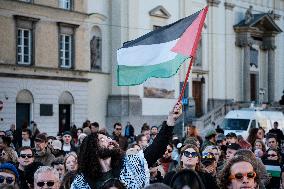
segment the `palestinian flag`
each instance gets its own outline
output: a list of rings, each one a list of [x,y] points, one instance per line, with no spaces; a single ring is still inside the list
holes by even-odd
[[[180,66],[188,59],[194,56],[197,48],[205,18],[208,10],[208,6],[200,11],[194,14],[169,25],[162,27],[136,39],[125,43],[117,52],[118,68],[117,66],[118,85],[123,86],[138,85],[142,83],[150,77],[163,78],[167,78],[176,74]]]

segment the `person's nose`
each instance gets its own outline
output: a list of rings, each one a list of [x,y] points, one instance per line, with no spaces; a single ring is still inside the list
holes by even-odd
[[[243,181],[244,184],[249,182],[248,177],[246,176],[244,176],[242,181]]]

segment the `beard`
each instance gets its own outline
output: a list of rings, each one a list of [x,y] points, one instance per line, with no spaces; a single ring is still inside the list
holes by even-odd
[[[115,147],[111,149],[107,148],[103,148],[101,147],[99,148],[97,153],[99,158],[104,159],[106,159],[110,157],[112,158],[119,157],[121,155],[121,151],[120,148],[115,146]]]

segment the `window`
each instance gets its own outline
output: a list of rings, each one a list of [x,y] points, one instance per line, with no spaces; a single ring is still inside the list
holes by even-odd
[[[196,53],[196,56],[194,62],[194,66],[202,66],[202,42],[200,39]]]
[[[251,47],[250,50],[250,63],[251,67],[253,65],[255,65],[255,67],[258,67],[258,50],[255,49]]]
[[[36,23],[40,20],[36,18],[27,17],[18,15],[14,15],[15,22],[16,28],[16,50],[15,48],[16,54],[16,63],[20,65],[27,65],[25,66],[33,65],[35,60],[34,55],[35,43],[34,38],[35,40],[35,35]]]
[[[75,66],[74,61],[75,53],[74,48],[75,50],[75,29],[80,26],[78,25],[77,25],[66,23],[58,22],[59,30],[58,39],[58,43],[59,63],[59,67],[62,68],[68,69],[76,67]]]
[[[32,44],[31,46],[32,41],[31,36],[31,30],[27,29],[18,28],[17,31],[17,60],[18,64],[22,64],[29,65],[31,64],[31,52]]]
[[[72,41],[72,37],[71,35],[61,34],[60,37],[60,67],[65,68],[71,68],[72,64],[71,65],[72,57]]]
[[[71,0],[59,0],[59,7],[63,9],[71,10]]]

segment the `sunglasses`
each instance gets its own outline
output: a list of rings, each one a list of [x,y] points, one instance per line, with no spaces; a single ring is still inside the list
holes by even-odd
[[[266,156],[271,157],[275,157],[279,155],[274,154],[269,154]]]
[[[31,154],[20,154],[20,157],[23,158],[32,158],[34,156]]]
[[[183,154],[184,156],[188,157],[192,156],[190,157],[198,157],[199,155],[199,153],[198,152],[194,152],[184,151]]]
[[[116,128],[116,130],[122,130],[122,128]]]
[[[170,153],[173,151],[168,149],[166,151]]]
[[[234,175],[229,176],[230,181],[231,180],[235,179],[240,180],[242,180],[244,177],[245,176],[250,179],[254,179],[256,177],[256,173],[252,171],[253,172],[243,173],[237,173]]]
[[[54,186],[55,182],[53,181],[44,181],[46,182],[43,181],[41,182],[37,182],[37,186],[40,187],[44,187],[42,186],[47,185],[49,187],[50,187]]]
[[[7,184],[12,184],[14,182],[14,178],[12,177],[5,177],[1,175],[0,176],[0,184],[4,183],[5,179]]]

